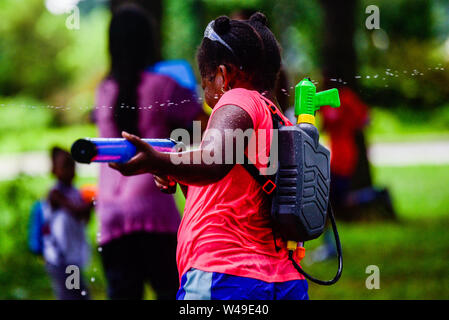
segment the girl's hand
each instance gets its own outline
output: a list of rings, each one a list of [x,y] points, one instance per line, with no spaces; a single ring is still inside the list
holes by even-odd
[[[171,178],[167,176],[158,176],[154,175],[154,180],[156,185],[162,192],[171,194],[172,193],[176,192],[176,181]]]
[[[137,175],[145,173],[152,173],[155,167],[158,160],[157,151],[147,143],[142,140],[138,137],[134,135],[124,132],[122,132],[122,136],[131,143],[137,147],[136,155],[127,162],[122,164],[118,163],[109,163],[109,167],[110,167],[118,171],[125,176],[130,176]]]

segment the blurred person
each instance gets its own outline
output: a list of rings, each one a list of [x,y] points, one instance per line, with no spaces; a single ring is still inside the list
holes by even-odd
[[[308,299],[308,285],[303,276],[299,274],[288,259],[288,250],[282,240],[274,241],[270,215],[270,199],[259,184],[242,165],[236,164],[235,151],[233,164],[224,164],[226,131],[254,129],[252,141],[262,132],[267,140],[266,146],[270,145],[273,122],[270,107],[279,110],[273,94],[277,73],[281,65],[279,47],[276,54],[270,55],[265,51],[264,40],[258,30],[265,28],[268,37],[265,15],[257,13],[250,18],[250,24],[223,16],[209,22],[197,55],[206,102],[213,110],[200,148],[183,153],[190,161],[178,164],[173,163],[170,154],[158,152],[134,135],[124,132],[123,136],[136,145],[138,152],[127,164],[109,164],[125,176],[153,173],[158,177],[166,176],[170,179],[156,179],[157,184],[162,188],[171,179],[188,186],[185,209],[178,235],[177,261],[181,285],[177,296],[178,300],[201,299],[232,299],[236,300],[251,299],[267,300],[274,299]],[[260,156],[268,151],[264,146],[258,155],[247,155],[260,171],[266,168],[259,160]],[[259,67],[268,63],[275,71],[270,78],[266,78],[266,70]],[[203,160],[212,154],[220,156],[221,162],[207,163]],[[292,124],[278,110],[277,114],[286,124]],[[234,151],[237,143],[235,137],[231,142]],[[191,159],[202,159],[198,164]],[[253,24],[259,24],[257,30]],[[248,147],[247,138],[244,147]]]
[[[80,300],[89,299],[86,285],[82,277],[82,271],[89,259],[90,253],[90,248],[86,239],[85,229],[90,217],[92,206],[92,201],[88,202],[84,201],[81,194],[72,184],[75,173],[75,163],[68,152],[55,146],[51,152],[52,172],[58,181],[48,194],[48,201],[42,203],[44,220],[43,231],[43,255],[56,297],[61,300]],[[68,288],[66,282],[70,274],[66,272],[66,268],[71,265],[79,268],[79,288]]]
[[[334,108],[326,107],[322,108],[323,124],[323,129],[329,133],[331,153],[331,187],[334,191],[331,195],[331,201],[337,212],[340,211],[340,216],[344,217],[344,211],[348,208],[359,206],[371,202],[378,201],[383,204],[386,211],[382,213],[388,218],[394,218],[394,211],[391,205],[389,194],[387,189],[381,189],[377,188],[372,185],[371,176],[367,155],[367,151],[364,132],[370,120],[369,115],[369,109],[354,90],[348,86],[340,84],[340,82],[334,82],[331,84],[328,83],[327,87],[338,87],[341,102],[341,106],[337,112]],[[360,179],[359,175],[363,173],[367,178]]]
[[[99,241],[103,265],[108,285],[108,295],[110,299],[143,299],[144,283],[150,283],[156,294],[158,299],[175,299],[179,284],[176,266],[176,235],[180,221],[180,215],[177,209],[172,195],[161,193],[154,183],[151,175],[124,177],[106,165],[101,165],[100,170],[97,207],[100,224]],[[189,127],[203,111],[192,91],[180,85],[170,76],[149,72],[148,68],[156,62],[153,34],[150,22],[145,11],[136,6],[124,5],[114,11],[109,30],[109,50],[111,65],[109,74],[99,86],[96,98],[96,120],[100,136],[108,138],[119,137],[123,130],[147,138],[168,138],[173,129]]]
[[[357,147],[356,140],[356,136],[359,132],[363,131],[369,122],[369,112],[368,108],[351,88],[347,87],[335,82],[325,87],[338,86],[341,105],[338,110],[330,107],[323,107],[321,113],[323,121],[323,129],[329,133],[331,154],[331,187],[334,193],[331,197],[331,201],[336,211],[339,211],[346,206],[346,200],[348,195],[351,190],[351,181],[357,167],[358,159],[361,156]]]

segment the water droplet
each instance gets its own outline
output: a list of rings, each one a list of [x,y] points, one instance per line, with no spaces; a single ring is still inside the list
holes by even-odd
[[[102,247],[98,247],[98,252],[102,252],[103,248]]]
[[[87,292],[86,294],[86,291],[82,290],[84,291],[81,291],[81,295],[84,296],[86,296]]]

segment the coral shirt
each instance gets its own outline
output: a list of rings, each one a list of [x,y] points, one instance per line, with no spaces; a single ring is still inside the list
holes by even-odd
[[[288,252],[283,244],[281,250],[277,252],[274,243],[270,220],[270,201],[259,184],[241,165],[237,164],[221,181],[204,186],[189,186],[184,215],[178,233],[177,263],[180,277],[192,267],[204,271],[222,273],[253,278],[268,282],[281,282],[304,278],[294,268],[288,258]],[[271,145],[271,136],[272,122],[270,112],[258,92],[240,88],[227,91],[218,102],[212,113],[212,117],[219,108],[226,105],[236,105],[246,111],[252,119],[255,131],[265,129],[270,140],[267,145]],[[287,124],[291,123],[284,117]]]

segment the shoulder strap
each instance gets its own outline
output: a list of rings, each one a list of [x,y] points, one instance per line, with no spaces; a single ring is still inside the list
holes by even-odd
[[[260,174],[259,170],[250,160],[245,153],[245,161],[242,165],[251,176],[262,186],[262,190],[267,194],[270,195],[277,187],[274,181],[275,179],[275,175],[268,176]],[[284,121],[280,115],[280,111],[277,108],[272,102],[261,95],[261,98],[265,103],[270,111],[271,116],[273,124],[273,129],[277,129],[281,126],[286,125],[285,121]]]

